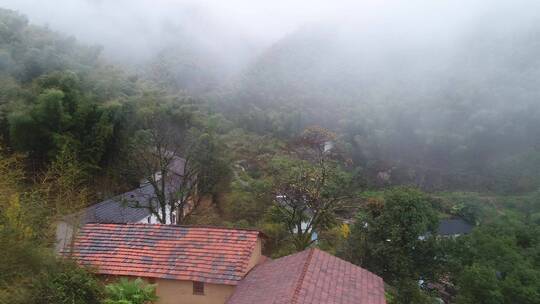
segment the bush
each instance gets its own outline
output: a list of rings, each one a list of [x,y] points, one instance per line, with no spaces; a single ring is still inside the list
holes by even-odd
[[[61,261],[54,264],[37,278],[37,282],[34,285],[34,303],[39,304],[100,304],[103,296],[103,286],[90,272],[72,262]]]
[[[121,278],[118,282],[107,285],[106,290],[107,298],[104,303],[107,304],[143,304],[150,303],[157,300],[158,298],[155,293],[155,285],[151,284],[146,284],[142,279],[138,278],[134,280],[129,280],[125,278]]]

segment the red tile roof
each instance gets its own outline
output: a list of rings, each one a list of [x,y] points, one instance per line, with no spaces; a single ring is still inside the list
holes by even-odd
[[[235,292],[227,302],[227,304],[313,304],[385,304],[384,285],[383,280],[373,273],[317,249],[309,249],[302,252],[264,263],[255,267],[237,287]]]
[[[248,263],[256,244],[257,238],[262,234],[258,231],[209,227],[197,227],[166,225],[136,224],[100,224],[95,223],[84,225],[78,233],[71,253],[73,258],[81,264],[88,265],[96,268],[99,274],[146,277],[198,281],[219,284],[236,285],[244,276],[247,271]]]

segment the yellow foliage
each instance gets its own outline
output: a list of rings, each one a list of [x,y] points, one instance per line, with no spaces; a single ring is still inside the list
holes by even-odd
[[[349,236],[351,231],[350,230],[350,226],[348,224],[344,223],[343,223],[340,228],[340,232],[343,238],[347,239]]]
[[[20,237],[24,239],[28,239],[34,237],[34,232],[32,228],[29,224],[29,221],[21,205],[20,198],[18,194],[13,194],[9,200],[8,205],[5,211],[3,220],[4,224],[2,228],[6,227],[6,226],[19,232]]]
[[[0,208],[6,208],[12,196],[18,193],[23,180],[24,176],[22,168],[22,156],[17,154],[8,156],[4,154],[4,150],[0,144]]]

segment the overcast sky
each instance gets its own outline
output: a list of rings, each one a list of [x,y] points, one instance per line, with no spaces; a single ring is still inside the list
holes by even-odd
[[[371,31],[374,35],[418,43],[428,44],[435,40],[459,35],[474,27],[483,26],[510,28],[532,21],[538,22],[540,1],[532,0],[372,0],[355,1],[351,0],[186,0],[0,0],[0,6],[18,10],[28,16],[32,23],[49,26],[53,29],[73,35],[83,42],[104,45],[106,53],[117,54],[136,53],[142,56],[151,55],[158,49],[176,39],[181,33],[221,51],[225,48],[233,52],[248,45],[264,47],[304,25],[324,22],[337,24],[354,31]]]

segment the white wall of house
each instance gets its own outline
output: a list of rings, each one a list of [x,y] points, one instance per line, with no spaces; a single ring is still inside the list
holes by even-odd
[[[55,251],[56,253],[60,253],[66,249],[67,249],[71,242],[73,236],[74,230],[73,226],[67,222],[65,221],[58,221],[56,227],[56,234]]]
[[[138,223],[154,224],[158,224],[160,223],[158,220],[157,216],[153,214],[150,215],[140,220]],[[174,224],[176,223],[174,222],[171,223],[170,218],[170,207],[168,206],[166,206],[166,224]],[[173,221],[175,221],[176,217],[174,215],[173,217]]]

